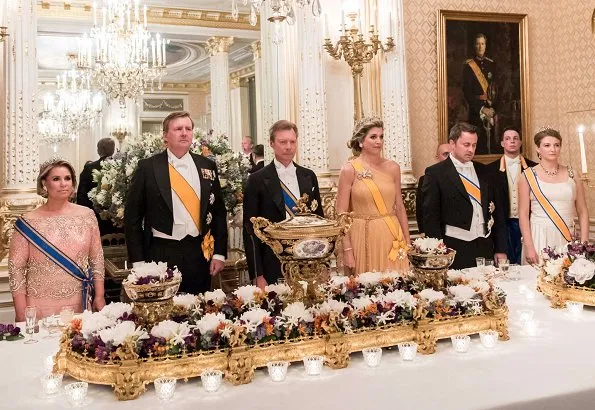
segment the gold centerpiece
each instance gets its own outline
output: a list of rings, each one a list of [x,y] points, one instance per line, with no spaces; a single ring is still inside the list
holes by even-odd
[[[336,243],[350,228],[353,219],[347,214],[340,214],[337,220],[325,219],[313,213],[318,205],[316,201],[312,201],[312,210],[307,207],[308,194],[304,194],[298,202],[296,215],[278,223],[274,223],[263,217],[255,217],[251,218],[256,236],[271,248],[281,262],[282,273],[287,283],[292,289],[291,299],[296,301],[300,300],[310,306],[315,303],[322,301],[324,296],[318,286],[326,282],[329,276],[329,260],[335,248]]]
[[[133,313],[137,315],[143,325],[150,327],[159,322],[168,319],[173,307],[173,298],[176,294],[181,283],[181,275],[177,269],[168,269],[166,264],[163,262],[156,263],[152,262],[144,265],[139,268],[134,268],[128,278],[123,281],[122,285],[127,295],[133,303]]]
[[[447,282],[447,275],[448,269],[453,262],[456,254],[455,250],[446,247],[442,241],[434,238],[418,238],[413,243],[408,252],[408,258],[412,268],[415,278],[422,283],[437,290],[444,288]]]

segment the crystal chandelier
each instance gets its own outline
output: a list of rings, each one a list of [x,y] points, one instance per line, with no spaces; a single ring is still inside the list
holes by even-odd
[[[301,8],[311,5],[311,12],[316,17],[321,16],[322,8],[319,0],[269,0],[268,3],[272,11],[271,17],[267,19],[274,24],[274,29],[272,39],[273,43],[278,44],[282,43],[281,28],[281,24],[284,20],[290,25],[294,24],[296,19],[295,12],[296,5]],[[238,3],[240,1],[246,7],[250,2],[250,14],[249,21],[252,26],[256,25],[258,20],[257,15],[265,2],[264,0],[232,0],[232,17],[237,20],[239,16]]]
[[[57,76],[57,88],[56,92],[57,100],[53,95],[49,94],[44,97],[44,105],[42,115],[42,119],[48,120],[44,126],[45,128],[55,130],[54,134],[64,134],[72,140],[76,139],[81,128],[88,127],[94,124],[101,115],[102,107],[102,96],[99,92],[93,95],[91,88],[91,82],[88,73],[82,72],[72,69]],[[59,124],[61,132],[57,132],[57,124]],[[50,138],[53,141],[58,137]]]
[[[69,140],[69,135],[65,131],[63,125],[57,120],[53,118],[43,116],[43,113],[42,116],[38,122],[38,135],[41,143],[48,145],[52,147],[54,152],[57,152],[57,146]]]
[[[147,30],[147,5],[142,5],[142,17],[140,0],[104,0],[100,11],[102,20],[101,25],[98,24],[98,9],[97,4],[93,2],[93,26],[89,35],[85,34],[79,41],[79,50],[77,66],[92,73],[98,85],[105,95],[108,101],[117,100],[123,110],[126,106],[126,98],[134,100],[148,88],[153,89],[155,80],[158,84],[158,89],[161,89],[161,78],[165,74],[166,60],[166,47],[167,41],[157,33],[154,38]]]

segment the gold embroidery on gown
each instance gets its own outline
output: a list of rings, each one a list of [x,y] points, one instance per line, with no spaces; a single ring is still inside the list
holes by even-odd
[[[393,235],[380,214],[368,187],[361,179],[356,178],[351,187],[350,209],[355,215],[350,231],[351,244],[353,248],[355,263],[355,274],[373,270],[380,271],[390,270],[401,271],[408,268],[408,262],[407,258],[390,261],[388,256],[393,244]],[[371,175],[381,194],[388,210],[394,210],[396,193],[394,178],[375,169]],[[401,233],[401,227],[396,215],[390,214],[397,228]]]
[[[27,294],[27,304],[38,306],[38,318],[54,313],[59,313],[60,308],[64,306],[72,306],[78,311],[82,310],[82,282],[73,277],[49,259],[29,242],[25,237],[15,230],[12,236],[11,241],[8,266],[9,270],[9,285],[12,292],[19,294]],[[73,216],[63,215],[49,217],[23,216],[32,226],[50,242],[83,268],[90,266],[93,272],[94,280],[102,280],[104,276],[104,260],[97,220],[93,212],[89,209],[85,214]]]

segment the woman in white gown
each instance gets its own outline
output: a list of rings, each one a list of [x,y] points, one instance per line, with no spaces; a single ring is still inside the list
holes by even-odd
[[[588,238],[588,213],[582,181],[578,178],[570,166],[561,166],[559,162],[562,140],[559,131],[547,128],[537,133],[534,138],[540,163],[534,167],[526,170],[523,178],[519,179],[519,220],[523,241],[523,254],[525,262],[531,264],[538,263],[541,253],[546,246],[555,247],[566,244],[575,233],[574,224],[574,218],[578,214],[580,229],[580,240],[584,243]]]

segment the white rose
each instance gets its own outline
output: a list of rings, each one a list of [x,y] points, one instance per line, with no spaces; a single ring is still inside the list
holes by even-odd
[[[429,288],[422,290],[419,294],[419,296],[426,300],[430,303],[440,300],[444,299],[445,297],[444,293],[440,291],[435,291],[434,289]]]
[[[587,281],[593,278],[595,274],[595,263],[584,258],[577,258],[571,265],[568,270],[568,275],[573,278],[577,282],[582,285]]]
[[[547,276],[551,279],[561,274],[562,270],[562,266],[564,261],[564,258],[560,258],[556,259],[551,259],[546,262],[544,268],[543,268]]]
[[[223,304],[226,298],[226,295],[224,291],[220,289],[216,289],[213,291],[208,291],[204,293],[204,300],[208,302],[208,301],[212,301],[217,305]]]

